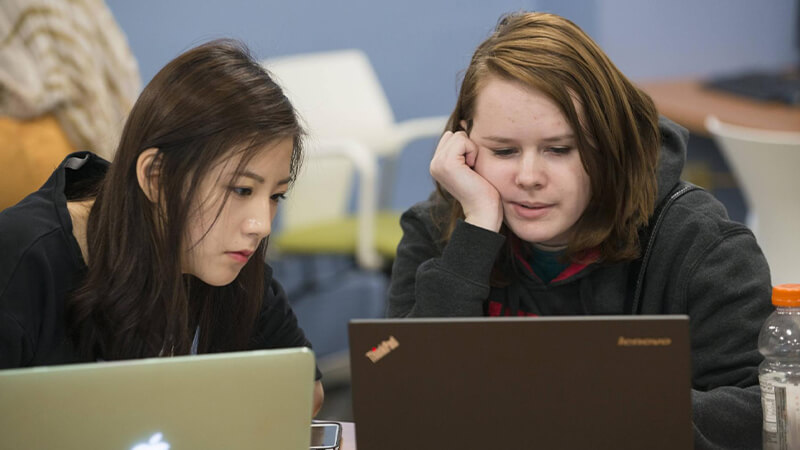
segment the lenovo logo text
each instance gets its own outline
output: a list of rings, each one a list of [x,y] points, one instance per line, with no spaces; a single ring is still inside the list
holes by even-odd
[[[617,343],[618,346],[629,347],[648,346],[668,346],[672,344],[671,338],[666,337],[644,338],[631,338],[619,336]]]

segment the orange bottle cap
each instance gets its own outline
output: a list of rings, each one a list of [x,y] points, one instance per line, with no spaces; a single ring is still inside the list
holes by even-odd
[[[773,287],[772,294],[772,303],[776,306],[790,306],[788,307],[800,306],[800,284],[781,284]]]

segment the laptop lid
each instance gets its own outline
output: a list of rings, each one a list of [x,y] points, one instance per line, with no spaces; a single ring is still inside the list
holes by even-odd
[[[308,449],[315,370],[313,353],[307,347],[217,354],[5,370],[0,373],[0,447],[26,449],[90,449],[150,450],[215,448],[256,449]]]
[[[584,316],[568,317],[369,320],[352,320],[349,327],[353,406],[358,450],[438,449],[453,448],[665,449],[692,448],[690,351],[688,316]]]

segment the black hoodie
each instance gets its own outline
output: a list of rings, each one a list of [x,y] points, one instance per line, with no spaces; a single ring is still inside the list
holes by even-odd
[[[441,234],[431,217],[433,209],[442,206],[434,200],[418,203],[403,214],[401,223],[404,232],[393,267],[387,315],[391,317],[443,317],[512,314],[560,315],[567,314],[616,315],[623,314],[686,314],[690,319],[692,357],[692,399],[696,449],[760,449],[762,416],[757,368],[762,359],[757,350],[757,339],[761,325],[772,310],[770,276],[767,263],[751,231],[741,224],[730,220],[723,205],[705,190],[695,189],[682,195],[665,211],[652,235],[646,270],[638,288],[641,292],[640,301],[633,301],[632,291],[639,273],[639,262],[574,264],[548,284],[541,281],[520,261],[513,283],[506,288],[490,288],[490,273],[506,237],[462,221],[458,223],[446,245],[442,243]],[[660,124],[662,142],[658,170],[658,203],[663,203],[678,185],[686,156],[687,130],[662,117]]]
[[[0,369],[85,362],[95,359],[78,354],[69,336],[66,312],[66,301],[70,294],[82,281],[86,273],[86,267],[72,229],[72,223],[67,207],[68,198],[76,186],[96,184],[105,174],[109,163],[88,152],[79,152],[68,155],[43,186],[16,205],[0,212]],[[264,299],[252,342],[252,349],[310,346],[289,305],[282,287],[272,277],[271,267],[266,266],[264,278]],[[322,376],[317,370],[316,380]]]

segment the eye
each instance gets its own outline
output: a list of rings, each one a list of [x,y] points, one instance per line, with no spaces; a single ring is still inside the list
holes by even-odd
[[[284,200],[286,200],[286,193],[279,193],[275,194],[270,197],[272,201],[278,203]]]
[[[504,148],[500,149],[491,149],[492,153],[496,156],[501,157],[505,157],[510,156],[516,153],[516,149],[512,148]]]
[[[552,146],[554,147],[549,147],[548,150],[549,151],[556,154],[566,154],[570,152],[573,148],[574,147],[566,146]]]
[[[245,187],[241,187],[231,186],[231,191],[238,196],[240,196],[244,197],[252,195],[253,191],[251,188]]]

